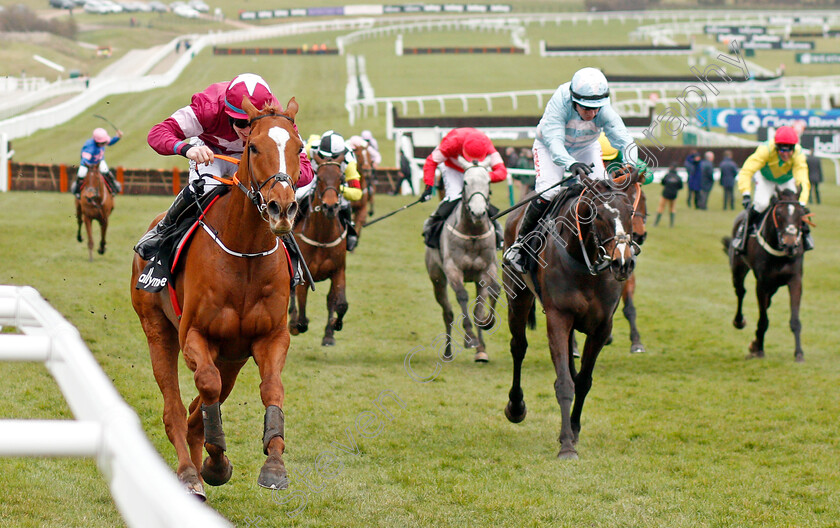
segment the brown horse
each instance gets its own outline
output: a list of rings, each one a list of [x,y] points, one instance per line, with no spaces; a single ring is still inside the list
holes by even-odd
[[[343,329],[343,318],[348,309],[345,291],[346,281],[345,277],[347,229],[343,227],[338,217],[341,197],[340,188],[343,183],[342,158],[328,161],[316,155],[318,166],[316,177],[317,181],[310,197],[308,210],[303,218],[295,227],[295,236],[298,241],[302,255],[309,268],[314,281],[319,282],[329,279],[331,284],[327,299],[328,316],[322,346],[335,346],[334,332]],[[309,320],[306,315],[306,306],[309,283],[298,284],[296,290],[297,306],[293,297],[289,310],[289,330],[293,336],[308,331]]]
[[[790,298],[790,326],[795,338],[794,360],[803,363],[804,357],[800,339],[801,325],[799,314],[802,291],[802,281],[804,261],[803,235],[801,227],[805,213],[798,199],[798,194],[785,189],[774,196],[755,236],[751,236],[747,241],[744,255],[736,255],[729,236],[723,239],[724,249],[728,254],[734,288],[737,298],[737,309],[733,324],[738,330],[747,326],[742,311],[743,298],[745,294],[744,280],[750,269],[756,278],[756,293],[759,309],[759,318],[754,339],[750,345],[748,358],[764,358],[764,336],[769,326],[768,311],[772,297],[781,286],[788,286]],[[732,233],[735,234],[746,215],[742,213],[736,218]]]
[[[97,252],[104,255],[106,244],[106,235],[109,217],[114,207],[114,198],[98,168],[98,164],[88,167],[88,172],[81,186],[80,193],[81,198],[75,199],[75,205],[77,221],[77,240],[82,243],[81,228],[83,222],[88,236],[89,261],[93,261],[93,249],[94,245],[92,231],[92,220],[99,221],[101,231],[100,244]]]
[[[623,314],[628,321],[630,327],[631,353],[642,353],[646,351],[642,343],[636,322],[636,310],[633,300],[636,284],[634,272],[624,283],[621,296],[623,304]],[[634,213],[632,223],[632,235],[634,243],[638,246],[637,255],[646,238],[646,197],[640,186],[633,185],[628,190],[628,196],[634,200]],[[613,174],[615,178],[621,175]]]
[[[282,457],[285,448],[283,403],[284,391],[281,376],[290,341],[285,319],[290,295],[290,264],[278,237],[291,232],[297,207],[293,189],[300,175],[299,151],[303,147],[293,123],[299,106],[292,97],[283,113],[270,105],[260,112],[245,98],[242,105],[250,118],[251,130],[234,183],[239,186],[220,198],[202,220],[216,236],[196,233],[183,263],[174,277],[177,305],[173,305],[169,292],[150,293],[133,287],[147,262],[134,255],[131,298],[147,338],[154,374],[164,399],[163,419],[167,435],[178,455],[178,476],[190,492],[204,498],[202,479],[210,485],[222,485],[230,479],[233,467],[225,454],[226,446],[219,407],[230,393],[240,370],[252,356],[261,374],[260,395],[266,409],[262,442],[267,459],[261,469],[257,484],[267,488],[286,488],[288,481]],[[198,394],[189,407],[189,417],[181,400],[178,373],[179,348],[193,373]],[[210,455],[202,462],[202,444]],[[178,305],[184,309],[180,319],[176,312]]]
[[[632,242],[633,201],[622,188],[638,184],[638,174],[634,172],[613,182],[587,182],[583,192],[552,207],[542,225],[549,230],[537,230],[533,235],[539,246],[531,253],[537,257],[531,271],[522,277],[511,271],[503,276],[508,302],[508,324],[512,335],[510,348],[513,359],[513,381],[504,415],[512,422],[520,423],[527,413],[520,381],[521,367],[527,349],[526,328],[529,317],[533,317],[536,295],[540,298],[546,317],[550,351],[556,374],[555,393],[561,408],[560,458],[577,458],[576,445],[580,430],[580,419],[584,402],[592,383],[592,374],[598,355],[611,333],[613,316],[620,298],[623,284],[634,271],[636,246]],[[582,355],[580,372],[576,372],[571,346],[573,329],[587,335]],[[507,221],[505,240],[507,247],[514,241],[522,212]]]
[[[369,214],[374,215],[374,195],[372,183],[372,175],[373,169],[367,147],[357,146],[354,150],[354,154],[356,158],[358,171],[360,175],[360,185],[363,192],[361,199],[351,203],[351,206],[358,235],[360,235],[363,227]]]

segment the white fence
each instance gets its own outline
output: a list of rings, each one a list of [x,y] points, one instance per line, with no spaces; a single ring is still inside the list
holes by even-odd
[[[95,458],[100,470],[108,481],[115,504],[129,526],[140,528],[172,528],[181,527],[212,528],[233,527],[226,520],[187,492],[146,438],[137,415],[121,398],[90,353],[77,330],[33,288],[0,285],[0,326],[14,327],[24,334],[0,334],[0,361],[35,361],[44,363],[63,393],[76,420],[0,420],[0,456],[67,456]]]

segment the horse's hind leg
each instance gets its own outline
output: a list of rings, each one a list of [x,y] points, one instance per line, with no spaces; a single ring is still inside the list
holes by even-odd
[[[153,372],[157,383],[163,396],[164,404],[163,420],[167,436],[176,450],[178,461],[177,475],[191,493],[205,499],[204,488],[198,473],[197,466],[191,459],[188,443],[187,413],[181,398],[178,373],[179,347],[178,335],[175,329],[160,311],[151,312],[141,309],[138,313],[148,341]],[[139,295],[152,295],[145,292]],[[140,305],[135,301],[135,307]]]
[[[306,305],[308,293],[308,284],[297,285],[295,293],[298,303],[296,316],[294,319],[294,326],[290,317],[290,324],[289,322],[290,333],[293,335],[297,335],[300,333],[305,333],[308,329],[308,320],[306,316]]]
[[[527,410],[521,385],[521,368],[527,349],[528,344],[526,334],[526,327],[535,307],[535,299],[531,292],[524,287],[518,288],[514,281],[519,279],[512,279],[506,274],[504,279],[508,302],[508,324],[511,335],[510,348],[513,361],[513,378],[511,388],[509,392],[509,400],[505,408],[504,413],[508,420],[517,424],[526,418]]]
[[[804,353],[802,349],[800,336],[801,330],[801,324],[799,316],[802,288],[802,282],[801,275],[797,275],[794,279],[789,282],[788,286],[790,297],[790,313],[791,311],[790,326],[791,330],[794,334],[795,340],[795,362],[804,362]]]
[[[744,286],[744,281],[749,270],[748,266],[744,263],[740,256],[734,255],[730,248],[730,262],[733,284],[737,300],[737,305],[736,314],[733,320],[733,326],[738,329],[743,329],[746,325],[746,321],[743,315],[743,301],[746,290]]]
[[[457,301],[461,309],[462,317],[461,315],[464,335],[464,348],[476,348],[478,345],[478,340],[473,332],[473,327],[470,313],[468,308],[469,296],[464,283],[463,273],[452,265],[444,269],[448,281],[455,292]]]
[[[262,340],[253,346],[253,357],[258,366],[261,380],[260,387],[261,400],[265,408],[263,440],[264,454],[268,456],[258,476],[258,486],[271,489],[284,489],[288,487],[287,472],[282,457],[285,447],[284,417],[283,408],[285,394],[281,376],[290,342],[289,332],[283,332],[274,339]]]

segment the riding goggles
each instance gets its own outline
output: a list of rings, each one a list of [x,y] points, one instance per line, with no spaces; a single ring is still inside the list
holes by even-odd
[[[250,125],[250,121],[247,119],[240,119],[236,118],[238,119],[232,119],[232,123],[236,128],[243,129],[248,128]]]
[[[787,153],[791,152],[795,149],[795,145],[777,145],[777,151],[783,153]]]

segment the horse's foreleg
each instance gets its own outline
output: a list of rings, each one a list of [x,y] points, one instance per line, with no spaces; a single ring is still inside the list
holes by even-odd
[[[191,493],[203,498],[205,497],[204,488],[198,473],[198,466],[191,458],[188,443],[188,435],[187,412],[183,404],[179,387],[178,364],[180,347],[177,332],[161,312],[152,314],[144,313],[140,317],[142,325],[147,337],[154,376],[163,396],[164,404],[163,420],[167,437],[175,448],[178,460],[177,475]]]
[[[740,256],[734,255],[730,248],[730,264],[733,284],[737,300],[737,305],[736,314],[733,320],[733,326],[738,329],[743,329],[746,325],[746,321],[743,315],[743,301],[746,290],[744,286],[744,281],[749,269]]]
[[[759,309],[759,317],[756,329],[755,338],[748,349],[750,353],[746,358],[763,358],[765,354],[763,346],[766,332],[769,327],[769,322],[768,311],[771,304],[771,299],[776,289],[775,287],[768,288],[767,286],[757,282],[756,287],[756,293]]]
[[[77,230],[77,241],[81,243],[83,241],[81,233],[82,224],[83,222],[80,203],[77,199],[75,204],[76,208]]]
[[[636,311],[633,300],[635,285],[635,275],[631,275],[624,287],[622,294],[623,298],[623,314],[629,323],[631,344],[630,353],[642,353],[646,351],[642,344],[636,321]]]
[[[222,485],[230,478],[230,463],[225,455],[226,443],[222,424],[221,407],[223,392],[222,374],[212,360],[213,355],[206,338],[197,331],[189,329],[184,344],[184,354],[187,365],[194,371],[194,380],[200,396],[200,405],[196,405],[190,417],[191,439],[194,444],[196,441],[199,418],[203,423],[204,446],[209,456],[202,465],[201,473],[206,482],[211,485]],[[226,475],[227,479],[221,478]]]
[[[575,436],[570,416],[572,404],[575,392],[575,383],[572,377],[569,367],[570,358],[569,337],[572,330],[572,322],[571,317],[561,314],[556,309],[546,309],[546,316],[550,350],[557,377],[554,385],[556,398],[561,408],[561,414],[562,418],[559,439],[561,446],[557,458],[570,459],[576,459],[578,456],[574,446]]]
[[[345,273],[343,268],[336,270],[331,280],[331,286],[327,298],[327,307],[328,313],[324,336],[322,342],[322,346],[331,346],[335,344],[334,331],[340,331],[343,326],[343,318],[348,308],[345,292]],[[335,317],[332,316],[335,312]]]
[[[442,310],[442,314],[445,326],[446,338],[447,336],[443,358],[446,359],[452,358],[451,333],[451,329],[454,318],[454,314],[447,294],[447,279],[442,271],[439,267],[435,267],[429,270],[429,274],[433,285],[434,295],[437,302]],[[455,348],[460,350],[460,347]]]
[[[253,357],[258,366],[261,380],[260,391],[262,402],[265,407],[263,440],[264,454],[268,456],[258,476],[258,484],[262,487],[272,489],[284,489],[288,487],[287,472],[282,457],[285,447],[284,416],[283,407],[285,394],[281,378],[281,373],[284,366],[290,342],[290,334],[284,330],[277,336],[259,341],[253,348]]]
[[[106,245],[106,235],[108,224],[108,219],[109,218],[105,217],[99,220],[100,226],[100,243],[98,251],[99,255],[104,254]]]
[[[296,291],[292,291],[289,297],[288,326],[291,335],[298,335],[297,323],[298,321],[298,311],[296,305]]]
[[[587,337],[581,359],[580,370],[575,377],[575,394],[574,403],[571,415],[571,425],[574,435],[574,442],[577,443],[581,427],[580,420],[584,403],[592,384],[592,375],[597,358],[612,331],[612,318],[608,318],[597,330]]]
[[[303,284],[296,287],[296,293],[298,304],[298,310],[297,323],[295,329],[295,336],[298,333],[305,333],[308,329],[308,325],[309,321],[306,315],[306,306],[308,293],[309,289],[307,284]]]
[[[457,301],[461,309],[462,317],[461,315],[464,334],[464,348],[475,348],[478,344],[478,340],[473,332],[471,316],[468,308],[469,296],[464,283],[463,272],[453,266],[445,266],[444,270],[447,280],[455,292]],[[453,332],[457,325],[452,328]]]
[[[476,284],[476,295],[475,304],[473,310],[473,316],[477,329],[478,345],[474,360],[477,362],[488,362],[489,358],[483,337],[483,331],[487,331],[491,336],[497,329],[495,327],[497,320],[495,308],[496,302],[500,294],[501,289],[496,278],[496,269],[494,265],[491,273],[485,273]]]
[[[92,236],[92,221],[90,217],[84,215],[84,222],[87,235],[88,246],[89,254],[89,261],[93,262],[93,250],[94,244]]]
[[[804,353],[801,346],[801,340],[800,336],[802,327],[799,316],[800,306],[802,291],[802,282],[801,275],[797,275],[788,285],[790,300],[790,309],[791,315],[790,322],[790,326],[795,338],[795,362],[804,362]]]
[[[531,292],[524,287],[519,289],[506,274],[504,279],[508,303],[508,324],[511,335],[510,348],[513,361],[513,376],[512,385],[509,394],[509,400],[504,411],[506,417],[513,423],[518,423],[525,419],[527,410],[521,385],[521,366],[526,354],[528,344],[526,336],[526,327],[534,307],[535,299]]]

